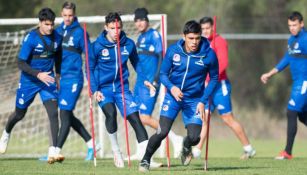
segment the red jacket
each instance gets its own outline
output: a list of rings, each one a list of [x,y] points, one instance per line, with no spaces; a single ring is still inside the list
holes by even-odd
[[[212,34],[208,39],[210,41],[211,47],[212,48],[213,48],[216,53],[218,59],[219,67],[219,81],[228,79],[227,77],[226,70],[228,66],[228,46],[227,42],[224,38],[217,34],[216,34],[213,42],[213,38]],[[209,77],[208,75],[206,80],[207,82],[209,81]]]

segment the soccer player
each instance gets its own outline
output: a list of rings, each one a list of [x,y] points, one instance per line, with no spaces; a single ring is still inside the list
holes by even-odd
[[[217,56],[219,64],[219,79],[218,84],[213,93],[211,98],[210,111],[214,111],[216,107],[220,116],[226,125],[231,128],[240,141],[243,146],[244,154],[239,158],[243,159],[247,159],[253,157],[256,153],[255,149],[251,145],[247,137],[243,128],[239,122],[235,119],[232,112],[231,95],[231,85],[226,73],[226,70],[228,66],[228,49],[227,42],[224,38],[217,34],[213,35],[213,19],[210,17],[203,17],[200,22],[202,29],[202,36],[206,37],[209,41]],[[193,157],[200,157],[203,146],[206,136],[206,124],[204,124],[202,129],[200,142],[194,147],[192,151],[193,153]],[[207,77],[207,82],[209,81],[209,77]]]
[[[129,84],[128,79],[129,73],[127,65],[128,58],[135,69],[138,58],[136,47],[133,41],[127,37],[125,33],[122,29],[123,25],[119,14],[115,12],[110,12],[105,18],[105,30],[99,35],[97,39],[92,45],[92,49],[90,53],[89,65],[91,76],[90,82],[91,84],[91,89],[106,118],[105,121],[106,128],[109,136],[114,156],[114,162],[115,166],[120,168],[124,167],[124,162],[117,140],[117,116],[116,105],[123,116],[124,114],[124,108],[121,94],[124,93],[127,119],[133,128],[135,132],[138,143],[142,145],[147,145],[148,141],[148,136],[146,130],[142,124],[139,116],[138,107],[129,89]],[[121,63],[118,57],[117,44],[117,37],[119,37]],[[124,90],[122,93],[121,80],[120,82],[121,77],[122,79],[124,83]],[[121,64],[122,70],[122,78],[121,76],[119,64]]]
[[[201,37],[201,27],[199,23],[193,20],[186,23],[183,29],[183,39],[179,40],[176,44],[171,45],[168,49],[162,64],[160,74],[161,83],[165,85],[167,89],[167,91],[163,102],[159,124],[157,131],[149,140],[145,155],[141,161],[139,167],[139,171],[145,172],[149,170],[150,159],[170,130],[173,123],[179,111],[182,111],[182,116],[184,124],[187,130],[187,136],[184,138],[181,159],[182,164],[186,166],[190,163],[192,156],[191,148],[199,142],[202,125],[205,115],[205,105],[208,101],[208,98],[212,93],[218,81],[218,62],[215,53],[210,47],[210,43],[205,38]],[[210,75],[210,80],[207,87],[205,88],[204,84],[207,73]]]
[[[293,82],[292,89],[287,109],[287,118],[288,122],[287,127],[287,143],[285,148],[275,159],[281,160],[286,159],[293,159],[292,150],[294,142],[295,137],[297,132],[297,118],[305,125],[307,126],[307,61],[307,33],[304,28],[303,16],[298,12],[294,11],[288,18],[288,25],[291,35],[288,41],[288,48],[284,56],[278,64],[270,71],[266,73],[261,76],[261,80],[265,85],[271,77],[285,69],[289,64],[292,78]]]
[[[88,148],[87,155],[85,160],[92,160],[94,155],[92,140],[92,138],[79,119],[77,119],[73,113],[74,109],[83,87],[82,54],[85,50],[84,32],[80,25],[76,16],[76,5],[71,2],[65,2],[62,7],[62,11],[61,14],[63,18],[63,21],[56,31],[63,36],[62,47],[63,52],[62,55],[61,73],[59,94],[58,103],[60,109],[61,127],[59,131],[58,142],[57,141],[56,154],[57,154],[56,159],[58,161],[63,161],[65,157],[61,155],[60,152],[69,133],[71,127],[83,138],[86,143]],[[87,42],[90,43],[89,39]]]
[[[134,94],[136,102],[138,102],[141,121],[142,121],[143,125],[147,125],[155,129],[159,128],[158,127],[158,121],[151,117],[156,101],[157,97],[159,93],[160,82],[159,77],[160,68],[162,61],[162,42],[160,34],[155,30],[149,27],[148,12],[146,8],[137,8],[134,13],[135,17],[134,16],[135,25],[137,29],[140,34],[137,41],[137,47],[139,58],[139,62],[136,70],[137,74],[137,78],[136,83],[134,90]],[[175,158],[179,157],[182,148],[180,143],[182,143],[182,137],[177,135],[170,131],[169,133],[169,137],[173,144],[174,148],[174,156]],[[141,160],[144,153],[146,147],[142,148],[139,146],[137,146],[137,153],[131,157],[132,161],[134,159]],[[144,83],[144,75],[147,80],[149,80],[145,83],[149,83],[155,87],[155,91],[150,91]]]
[[[58,123],[57,100],[57,88],[53,69],[54,65],[58,77],[60,72],[61,56],[62,56],[61,49],[61,42],[62,38],[54,29],[55,13],[49,8],[43,8],[38,12],[39,23],[39,27],[29,32],[24,39],[19,55],[18,66],[21,71],[19,86],[16,93],[16,106],[15,111],[9,118],[0,140],[0,153],[5,153],[9,140],[11,132],[16,123],[23,119],[26,113],[28,108],[33,101],[37,93],[39,93],[44,106],[45,106],[50,122],[49,130],[50,134],[50,145],[48,155],[48,162],[52,164],[55,157],[55,147],[57,144],[57,138],[59,127]]]

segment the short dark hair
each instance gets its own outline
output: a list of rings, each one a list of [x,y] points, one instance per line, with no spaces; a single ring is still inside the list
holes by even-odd
[[[68,9],[72,9],[75,14],[76,9],[76,5],[72,2],[69,2],[67,1],[63,3],[65,4],[62,5],[62,9],[65,9],[63,8]]]
[[[110,12],[105,18],[105,24],[108,24],[112,22],[116,22],[116,19],[121,25],[122,27],[122,21],[119,13],[117,12]]]
[[[201,33],[201,27],[199,23],[194,20],[191,20],[187,22],[186,23],[183,29],[183,34],[196,33],[202,34]]]
[[[134,12],[134,21],[137,21],[138,19],[143,20],[147,20],[145,21],[149,22],[148,15],[149,13],[147,9],[145,8],[137,8]]]
[[[210,23],[210,25],[213,25],[213,19],[210,17],[204,17],[200,19],[199,23],[202,24]]]
[[[301,22],[303,21],[303,17],[301,13],[297,11],[295,11],[291,13],[288,17],[289,20],[293,21],[298,20],[300,22]]]
[[[54,12],[49,8],[44,8],[40,10],[38,14],[38,17],[40,22],[48,20],[54,22],[56,16]]]

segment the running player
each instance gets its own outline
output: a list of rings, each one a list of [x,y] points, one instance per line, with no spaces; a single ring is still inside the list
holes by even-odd
[[[114,156],[114,162],[115,166],[120,168],[124,167],[124,162],[117,140],[117,116],[116,105],[124,117],[124,108],[122,98],[122,92],[125,97],[126,111],[127,119],[133,128],[135,132],[138,143],[142,145],[147,145],[148,141],[148,136],[139,116],[138,107],[129,89],[129,84],[128,79],[129,73],[127,65],[128,58],[135,69],[138,58],[136,47],[133,41],[127,37],[125,33],[122,29],[123,25],[119,13],[110,12],[105,18],[105,29],[98,37],[92,46],[89,62],[91,77],[90,82],[92,91],[106,118],[105,121],[106,128],[109,135],[110,140]],[[117,43],[117,36],[119,38],[121,62],[118,58]],[[124,83],[124,87],[121,86],[121,77]],[[119,66],[121,64],[122,70],[122,78]]]
[[[218,62],[215,53],[210,47],[210,43],[205,38],[201,37],[201,27],[199,23],[195,21],[188,21],[185,25],[183,31],[183,39],[179,40],[176,44],[171,45],[168,49],[165,57],[163,61],[160,73],[160,77],[162,84],[166,86],[167,90],[163,103],[160,116],[159,125],[157,131],[150,139],[144,156],[139,165],[139,171],[145,172],[149,170],[150,159],[160,145],[162,140],[167,136],[175,119],[181,110],[184,124],[187,130],[187,136],[184,138],[181,158],[182,164],[186,166],[190,163],[192,156],[192,146],[196,145],[199,141],[202,124],[205,117],[205,105],[208,101],[208,98],[212,93],[218,81]],[[210,75],[210,80],[207,87],[205,88],[204,84],[207,73]]]
[[[284,56],[278,64],[270,71],[266,73],[261,76],[261,80],[265,85],[271,77],[285,69],[289,64],[292,78],[293,82],[292,89],[287,109],[287,117],[288,121],[287,126],[287,141],[285,149],[282,151],[280,153],[275,159],[281,160],[286,159],[293,159],[292,150],[294,142],[295,137],[297,132],[297,119],[299,119],[303,124],[307,126],[307,33],[304,28],[303,16],[298,12],[292,12],[288,19],[288,25],[291,35],[288,41],[288,49]]]

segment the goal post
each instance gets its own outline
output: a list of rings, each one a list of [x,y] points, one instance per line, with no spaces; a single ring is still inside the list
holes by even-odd
[[[9,116],[15,110],[15,93],[18,86],[20,73],[17,66],[17,59],[22,41],[26,34],[32,29],[38,25],[38,18],[20,18],[18,19],[0,19],[0,26],[21,26],[25,30],[17,31],[8,31],[0,34],[0,98],[3,99],[0,103],[0,133],[4,128]],[[47,154],[48,148],[48,129],[49,121],[45,110],[38,95],[37,95],[34,101],[29,108],[25,118],[14,127],[8,147],[7,153],[0,157],[36,157]],[[104,122],[105,118],[96,101],[93,103],[96,139],[100,144],[102,148],[97,154],[100,158],[112,156],[112,150],[107,135]],[[84,157],[86,154],[86,144],[78,134],[71,128],[69,136],[63,147],[63,154],[67,157]],[[84,86],[74,112],[75,116],[80,119],[90,134],[90,124],[87,91],[87,81],[85,81]],[[88,32],[92,41],[96,39],[103,29],[105,18],[104,16],[80,16],[77,20],[81,23],[86,23]],[[150,22],[150,26],[160,32],[161,36],[164,35],[164,43],[166,43],[167,29],[167,16],[164,14],[152,14],[148,16]],[[123,22],[123,29],[128,37],[136,41],[139,34],[135,28],[134,23],[134,15],[122,15],[121,18]],[[118,111],[118,141],[121,146],[121,151],[125,153],[124,141],[125,143],[123,121],[124,122]],[[131,151],[134,154],[136,146],[136,140],[134,132],[129,124]],[[130,64],[130,89],[133,91],[136,75]],[[160,95],[153,114],[155,118],[159,117],[161,103],[162,101]],[[57,17],[55,21],[56,26],[62,22],[62,18]],[[155,131],[146,127],[150,135]],[[162,17],[164,24],[164,31],[162,31]]]

